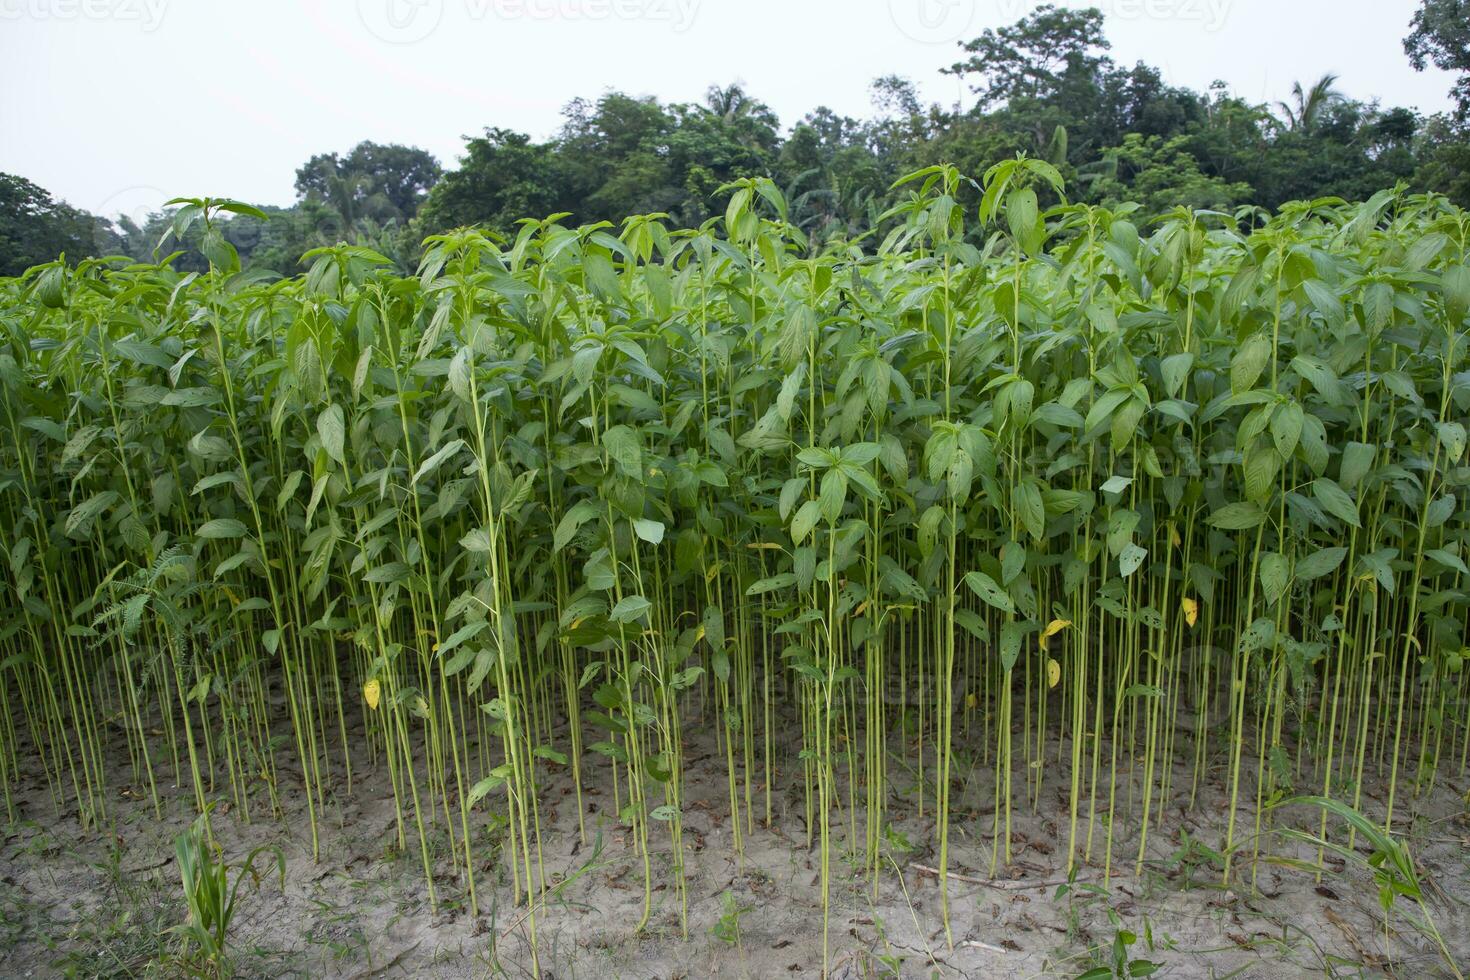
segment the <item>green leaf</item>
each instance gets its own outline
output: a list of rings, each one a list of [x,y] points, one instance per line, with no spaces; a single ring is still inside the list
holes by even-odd
[[[1353,527],[1361,527],[1357,505],[1347,493],[1335,482],[1324,477],[1313,481],[1313,495],[1319,504],[1329,513]]]
[[[1343,303],[1327,284],[1318,279],[1309,279],[1302,283],[1302,288],[1311,302],[1322,315],[1331,331],[1339,332],[1344,328],[1345,312]]]
[[[1430,558],[1446,567],[1459,571],[1463,574],[1470,574],[1470,569],[1460,557],[1445,549],[1434,549],[1425,551],[1425,557]]]
[[[405,581],[412,574],[410,569],[404,562],[391,562],[371,569],[363,575],[364,581],[375,584],[390,584]]]
[[[1007,622],[1002,627],[999,649],[1002,669],[1008,674],[1014,667],[1018,659],[1024,635],[1026,631],[1023,624],[1015,622]]]
[[[1304,413],[1301,405],[1293,401],[1278,407],[1272,416],[1270,425],[1273,442],[1277,452],[1283,460],[1291,458],[1302,435],[1304,420]]]
[[[466,804],[472,807],[490,793],[506,783],[504,776],[491,775],[480,780],[471,787],[466,798]]]
[[[1123,451],[1132,440],[1143,417],[1147,411],[1147,404],[1135,396],[1125,401],[1112,416],[1110,431],[1112,445],[1115,451]]]
[[[341,464],[345,465],[344,453],[345,423],[342,409],[335,402],[322,412],[317,418],[317,431],[324,449],[330,458]]]
[[[162,351],[158,346],[131,339],[116,340],[108,346],[111,351],[137,364],[169,369],[173,366],[174,360]]]
[[[1223,530],[1245,530],[1257,527],[1264,522],[1266,514],[1259,504],[1252,502],[1239,502],[1227,505],[1213,512],[1208,519],[1208,523]]]
[[[196,387],[173,390],[160,399],[160,404],[172,407],[188,408],[209,406],[218,403],[221,399],[220,394],[213,388]]]
[[[746,589],[746,596],[757,596],[788,587],[796,583],[796,576],[791,573],[783,573],[762,579],[755,582]]]
[[[559,551],[572,541],[582,524],[601,513],[596,504],[582,500],[565,513],[559,522],[553,536],[553,552]]]
[[[67,537],[76,537],[89,528],[94,520],[104,511],[121,499],[119,494],[112,489],[98,492],[71,510],[67,517],[64,528]]]
[[[662,543],[665,532],[665,525],[658,521],[647,519],[634,519],[632,523],[636,535],[645,542],[655,545]]]
[[[1119,566],[1120,574],[1125,578],[1131,576],[1141,565],[1147,555],[1147,550],[1135,544],[1130,543],[1123,548],[1119,556]]]
[[[1265,599],[1268,605],[1277,603],[1290,584],[1290,570],[1288,560],[1282,555],[1275,552],[1269,552],[1262,555],[1259,562],[1259,575]]]
[[[569,765],[569,759],[567,755],[548,746],[538,746],[533,749],[533,756],[564,766]]]
[[[806,361],[799,361],[796,367],[783,381],[777,399],[777,406],[778,412],[783,421],[790,421],[794,408],[795,400],[805,378],[806,368]]]
[[[1002,548],[1002,580],[1004,584],[1008,585],[1014,581],[1024,568],[1027,556],[1026,548],[1012,541]]]
[[[1301,452],[1313,474],[1320,476],[1326,472],[1330,459],[1326,428],[1322,421],[1315,415],[1305,413],[1299,443]]]
[[[793,543],[800,544],[810,533],[820,519],[822,514],[820,501],[808,500],[798,509],[791,522],[791,534]]]
[[[962,500],[968,498],[973,476],[973,459],[965,449],[956,449],[951,458],[946,477],[947,488],[951,499]]]
[[[444,462],[457,451],[464,446],[464,441],[460,439],[455,439],[438,450],[431,456],[423,461],[412,478],[411,483],[416,484],[421,480],[430,475]]]
[[[204,539],[229,539],[243,537],[247,532],[245,525],[239,520],[228,518],[218,518],[206,522],[197,529],[195,533],[197,537]]]
[[[1291,366],[1299,375],[1307,380],[1330,406],[1340,406],[1346,403],[1347,395],[1337,375],[1330,366],[1318,359],[1307,355],[1299,355],[1292,360]]]
[[[704,667],[694,666],[676,672],[669,682],[669,687],[676,691],[688,689],[693,686],[704,673]]]
[[[489,553],[494,546],[489,531],[484,528],[475,528],[465,534],[460,540],[460,545],[467,550],[474,553]]]
[[[1343,547],[1329,547],[1317,551],[1299,561],[1296,567],[1296,577],[1303,581],[1310,581],[1324,576],[1334,571],[1343,562],[1348,550]]]
[[[1017,514],[1026,530],[1039,542],[1045,535],[1045,513],[1042,489],[1034,480],[1027,478],[1018,483],[1015,490],[1015,505]]]
[[[464,625],[445,640],[439,644],[435,651],[435,656],[442,657],[466,641],[473,638],[489,625],[488,620],[479,620]]]
[[[1255,620],[1241,636],[1240,643],[1242,651],[1251,652],[1272,646],[1276,638],[1276,630],[1272,619],[1262,617]]]
[[[1260,446],[1246,455],[1244,466],[1244,482],[1247,497],[1263,505],[1269,501],[1274,491],[1276,478],[1281,468],[1282,458],[1272,446]]]
[[[1464,455],[1466,450],[1467,436],[1465,426],[1458,422],[1438,423],[1436,430],[1438,442],[1446,454],[1447,460],[1450,464],[1457,464]]]
[[[41,433],[56,442],[64,444],[67,440],[66,431],[62,426],[53,420],[37,416],[32,416],[21,419],[21,425]]]
[[[1172,355],[1164,359],[1161,363],[1161,374],[1165,384],[1165,389],[1171,398],[1178,397],[1183,390],[1194,361],[1194,354],[1185,352]]]
[[[1270,360],[1272,351],[1271,342],[1263,334],[1257,333],[1248,338],[1239,348],[1231,362],[1230,379],[1232,392],[1239,393],[1252,389]]]
[[[964,575],[964,581],[975,594],[988,604],[1007,613],[1013,613],[1017,610],[1013,601],[1007,592],[1002,588],[989,576],[982,572],[972,571]]]
[[[1131,391],[1127,389],[1111,389],[1094,402],[1086,417],[1084,424],[1084,430],[1089,433],[1104,424],[1121,405],[1131,397]]]
[[[618,623],[629,623],[643,616],[651,607],[651,602],[639,594],[625,597],[614,606],[609,615],[611,620]]]
[[[615,425],[603,433],[602,445],[617,468],[622,474],[640,483],[643,479],[641,442],[637,432],[627,425]]]
[[[1343,489],[1355,489],[1372,469],[1377,453],[1377,447],[1368,444],[1357,442],[1348,442],[1343,449],[1338,482]]]

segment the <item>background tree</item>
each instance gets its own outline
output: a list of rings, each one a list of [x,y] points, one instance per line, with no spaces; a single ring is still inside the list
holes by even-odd
[[[55,260],[63,252],[73,259],[99,253],[108,240],[106,222],[91,214],[54,199],[46,190],[20,176],[0,172],[0,276],[18,276],[31,266]]]
[[[1061,9],[1046,3],[1012,26],[986,30],[977,38],[960,45],[971,57],[943,71],[969,80],[983,110],[1024,100],[1046,101],[1058,97],[1070,89],[1093,84],[1111,62],[1103,53],[1111,47],[1103,33],[1103,14],[1095,8],[1080,10]]]
[[[1335,87],[1338,76],[1332,72],[1324,75],[1308,89],[1304,90],[1300,81],[1293,83],[1291,102],[1280,101],[1276,104],[1285,120],[1287,129],[1293,132],[1308,133],[1318,122],[1323,114],[1331,105],[1343,101],[1343,96]]]
[[[1204,91],[1169,85],[1158,68],[1141,62],[1126,68],[1111,60],[1101,11],[1042,5],[1018,21],[959,44],[963,59],[942,71],[963,78],[977,97],[970,106],[923,104],[912,81],[889,74],[872,82],[872,111],[858,119],[817,106],[784,132],[775,113],[740,82],[711,86],[697,103],[672,103],[615,91],[566,104],[558,132],[544,143],[494,125],[466,141],[465,153],[447,173],[423,149],[364,141],[345,154],[318,153],[296,170],[296,202],[267,210],[270,220],[220,225],[245,262],[265,270],[296,273],[303,252],[340,241],[367,244],[410,269],[424,234],[473,223],[511,234],[520,218],[568,211],[576,221],[619,220],[630,214],[663,212],[675,223],[696,226],[723,207],[716,189],[742,177],[769,176],[787,193],[791,219],[816,242],[873,231],[890,186],[899,175],[942,162],[974,176],[1018,153],[1044,158],[1062,170],[1075,198],[1112,204],[1136,199],[1155,211],[1176,203],[1214,209],[1247,202],[1272,209],[1292,199],[1362,198],[1399,183],[1470,205],[1470,0],[1422,0],[1404,47],[1415,68],[1434,66],[1457,72],[1457,111],[1426,118],[1409,109],[1359,101],[1338,90],[1336,74],[1294,86],[1282,101],[1262,105],[1238,98],[1220,81]],[[148,261],[170,217],[159,213],[139,228],[123,217],[114,226],[54,200],[33,184],[12,177],[3,222],[9,268],[68,255],[114,250]],[[195,248],[174,260],[185,269]]]
[[[1447,71],[1459,73],[1452,94],[1456,102],[1456,118],[1461,124],[1470,120],[1470,0],[1422,0],[1411,22],[1411,33],[1404,41],[1404,47],[1414,68],[1421,72],[1430,64]]]
[[[365,217],[384,223],[390,220],[407,221],[415,215],[432,187],[442,175],[442,168],[432,155],[421,149],[395,144],[380,144],[364,140],[343,157],[333,153],[315,155],[297,170],[295,184],[299,199],[314,197],[327,202],[350,227],[358,218]]]
[[[1111,149],[1101,163],[1082,176],[1087,197],[1113,209],[1125,202],[1137,202],[1148,214],[1161,214],[1178,205],[1194,209],[1229,211],[1234,205],[1251,200],[1252,188],[1244,182],[1228,182],[1222,178],[1203,173],[1196,158],[1188,151],[1189,139],[1183,135],[1167,138],[1129,133],[1119,147]]]
[[[513,228],[516,219],[527,216],[542,216],[565,208],[571,202],[564,193],[565,178],[559,173],[559,162],[550,146],[532,143],[527,135],[500,128],[487,128],[483,136],[469,138],[458,168],[451,171],[433,188],[420,214],[420,229],[429,232],[478,223],[504,232]]]
[[[1404,47],[1414,68],[1422,72],[1430,65],[1459,74],[1451,91],[1456,106],[1452,113],[1436,115],[1423,123],[1418,140],[1418,157],[1421,162],[1414,179],[1422,185],[1440,190],[1461,206],[1470,206],[1470,0],[1423,0],[1411,23],[1411,33],[1404,39]]]

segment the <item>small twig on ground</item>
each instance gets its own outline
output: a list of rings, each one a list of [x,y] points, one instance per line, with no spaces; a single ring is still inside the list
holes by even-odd
[[[1050,887],[1071,883],[1082,883],[1091,880],[1080,878],[1074,880],[1066,878],[1052,879],[1041,881],[1031,881],[1015,879],[989,879],[966,875],[951,871],[947,873],[947,877],[957,881],[1004,890],[1013,890]],[[908,866],[921,873],[937,878],[941,876],[941,872],[937,869],[926,865],[915,863]]]
[[[413,944],[402,949],[388,961],[378,966],[354,975],[350,980],[364,980],[368,978],[380,976],[387,970],[397,965],[409,954],[418,948],[423,940],[416,940]]]

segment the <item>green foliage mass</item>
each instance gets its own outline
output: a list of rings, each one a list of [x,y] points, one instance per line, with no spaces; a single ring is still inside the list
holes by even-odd
[[[991,870],[1009,862],[1012,801],[1049,807],[1043,780],[1062,755],[1068,866],[1113,862],[1115,828],[1137,833],[1141,869],[1154,810],[1218,768],[1231,800],[1220,846],[1226,880],[1254,865],[1270,806],[1298,784],[1362,808],[1365,758],[1386,759],[1388,798],[1371,819],[1393,828],[1401,792],[1421,792],[1466,759],[1466,521],[1470,216],[1441,197],[1386,190],[1357,205],[1324,198],[1264,214],[1068,203],[1057,167],[1020,157],[971,179],[944,165],[910,173],[864,239],[811,239],[773,181],[747,178],[720,188],[721,215],[682,229],[655,213],[612,225],[524,219],[506,239],[473,230],[429,237],[414,275],[361,245],[314,250],[302,275],[281,281],[248,273],[220,228],[264,217],[232,200],[177,201],[170,235],[199,243],[202,272],[118,260],[48,265],[0,283],[0,781],[9,799],[22,726],[54,786],[92,822],[106,819],[115,780],[189,785],[201,811],[223,796],[241,813],[277,811],[281,755],[295,755],[316,834],[326,789],[379,759],[399,804],[399,843],[418,847],[433,903],[446,885],[476,903],[479,827],[493,820],[533,937],[547,879],[539,857],[540,791],[550,771],[569,772],[579,795],[589,769],[608,784],[645,882],[645,922],[657,877],[685,909],[682,825],[686,726],[714,726],[737,850],[787,790],[804,800],[825,897],[846,853],[877,880],[885,855],[891,755],[916,775],[917,806],[935,810],[940,873],[946,870],[956,785],[993,795]],[[112,719],[122,719],[131,771],[104,765]],[[428,854],[434,828],[454,842],[449,873]]]
[[[790,203],[790,220],[811,238],[854,237],[873,228],[891,182],[909,171],[945,162],[977,175],[996,161],[1024,153],[1053,162],[1081,201],[1111,206],[1126,200],[1160,211],[1179,204],[1216,210],[1246,203],[1274,210],[1286,202],[1330,196],[1362,201],[1386,186],[1444,193],[1460,206],[1470,206],[1470,140],[1466,126],[1465,0],[1423,0],[1404,45],[1412,66],[1456,70],[1457,111],[1433,116],[1345,97],[1334,74],[1294,86],[1286,99],[1272,104],[1251,104],[1217,83],[1204,92],[1167,84],[1160,70],[1147,64],[1121,65],[1111,59],[1101,12],[1041,5],[1013,25],[988,30],[959,46],[962,59],[948,68],[975,96],[970,105],[923,105],[912,82],[889,75],[872,83],[872,114],[859,120],[820,106],[785,128],[768,106],[738,84],[711,87],[699,102],[668,104],[615,91],[566,105],[561,127],[545,142],[492,124],[467,140],[462,156],[445,173],[430,155],[412,147],[364,142],[345,153],[317,154],[296,171],[297,202],[274,210],[267,225],[225,223],[221,231],[250,266],[289,275],[305,270],[302,253],[341,242],[367,246],[391,259],[401,273],[415,268],[424,236],[473,225],[511,236],[520,217],[568,214],[581,224],[663,212],[676,225],[696,227],[722,207],[716,190],[729,180],[771,176]],[[52,201],[33,185],[27,194],[50,203],[0,208],[0,271],[15,275],[64,251],[73,262],[88,255],[124,254],[149,262],[171,218],[94,217]],[[177,266],[201,271],[193,241]]]

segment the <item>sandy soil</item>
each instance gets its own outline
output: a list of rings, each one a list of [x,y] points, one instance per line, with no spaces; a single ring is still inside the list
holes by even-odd
[[[890,750],[890,855],[876,889],[844,853],[849,813],[836,811],[830,943],[836,977],[1071,977],[1110,962],[1120,932],[1138,936],[1127,957],[1162,964],[1160,975],[1184,977],[1437,976],[1449,974],[1406,903],[1396,908],[1386,941],[1376,886],[1362,865],[1331,860],[1322,882],[1278,859],[1312,859],[1315,851],[1276,833],[1264,835],[1253,888],[1248,861],[1232,889],[1219,888],[1219,872],[1191,839],[1217,848],[1223,836],[1225,756],[1219,753],[1189,810],[1190,771],[1176,767],[1174,799],[1150,834],[1144,873],[1135,878],[1138,786],[1120,775],[1113,878],[1104,886],[1100,864],[1107,826],[1096,821],[1092,863],[1068,889],[1058,887],[1065,877],[1067,750],[1050,739],[1038,807],[1032,810],[1018,738],[1012,862],[990,883],[993,779],[991,765],[958,766],[951,846],[953,949],[941,929],[934,823],[927,798],[921,816],[911,758]],[[587,841],[580,840],[569,776],[548,774],[541,793],[545,866],[554,881],[569,879],[537,917],[542,975],[554,977],[816,977],[822,972],[819,852],[808,843],[798,769],[780,772],[773,788],[773,819],[745,835],[743,856],[734,850],[723,759],[708,725],[687,725],[685,828],[690,907],[687,939],[680,936],[666,836],[656,837],[655,893],[648,929],[635,935],[643,896],[641,863],[613,813],[611,776],[599,755],[585,762]],[[322,820],[322,859],[312,862],[304,799],[282,751],[283,819],[244,822],[226,811],[214,820],[219,841],[233,861],[258,844],[278,844],[288,861],[285,889],[272,879],[242,890],[232,947],[237,973],[248,976],[371,977],[530,976],[525,908],[512,906],[509,868],[484,802],[477,809],[480,915],[472,918],[451,867],[442,813],[433,829],[441,907],[431,914],[415,838],[400,852],[387,772],[356,761],[352,794],[338,774]],[[161,821],[129,774],[119,736],[109,789],[113,827],[83,833],[69,805],[56,806],[39,772],[23,773],[16,797],[18,819],[0,828],[0,976],[176,975],[180,967],[165,956],[179,941],[162,932],[184,917],[171,840],[192,818],[189,791],[171,786]],[[1434,919],[1459,963],[1470,964],[1470,831],[1463,778],[1441,777],[1432,794],[1404,801]],[[1381,812],[1382,786],[1373,784],[1366,809]],[[962,737],[972,751],[982,743],[978,729]],[[1296,810],[1299,825],[1314,826],[1316,817]]]

